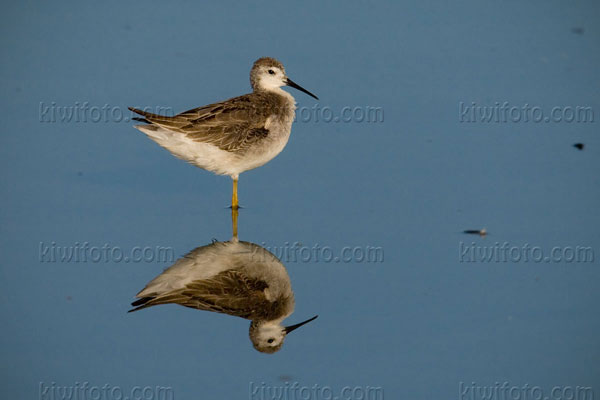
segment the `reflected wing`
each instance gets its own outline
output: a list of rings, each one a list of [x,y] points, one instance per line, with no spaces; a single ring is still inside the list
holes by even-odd
[[[277,309],[277,301],[273,302],[267,299],[265,292],[269,285],[262,280],[250,278],[235,270],[228,270],[220,273],[208,279],[193,281],[181,289],[154,297],[145,297],[131,304],[136,307],[129,312],[135,311],[152,306],[163,304],[173,303],[201,310],[217,312],[249,319],[269,319],[270,315]]]
[[[254,93],[230,99],[226,101],[192,109],[172,117],[159,115],[132,108],[130,110],[142,116],[152,124],[174,132],[179,132],[196,141],[214,145],[225,151],[243,151],[253,143],[266,137],[269,133],[266,124],[272,110],[268,106],[271,99],[261,94]]]

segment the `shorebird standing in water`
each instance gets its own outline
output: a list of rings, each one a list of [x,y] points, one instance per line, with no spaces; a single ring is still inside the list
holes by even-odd
[[[237,184],[240,173],[264,165],[282,151],[288,141],[295,114],[295,99],[280,87],[291,86],[319,100],[316,96],[295,83],[287,77],[284,66],[274,58],[265,57],[257,60],[251,69],[250,78],[253,92],[221,102],[196,108],[171,117],[154,114],[130,107],[129,109],[144,117],[135,119],[147,124],[134,126],[176,156],[206,170],[223,175],[229,175],[233,180],[232,208],[238,208]]]

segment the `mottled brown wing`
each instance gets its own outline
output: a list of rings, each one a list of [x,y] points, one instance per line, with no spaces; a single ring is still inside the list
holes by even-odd
[[[266,105],[266,100],[259,95],[254,93],[230,99],[226,101],[192,109],[172,117],[156,115],[138,110],[132,110],[143,116],[151,123],[172,131],[179,132],[196,141],[214,145],[223,150],[230,151],[242,152],[254,143],[266,137],[269,133],[265,126],[271,112]]]
[[[211,278],[191,282],[186,287],[168,294],[150,299],[143,304],[143,308],[161,304],[174,303],[201,310],[217,312],[249,319],[263,319],[271,314],[270,310],[275,305],[265,297],[264,290],[269,286],[264,281],[247,277],[235,270],[229,270],[220,273]]]

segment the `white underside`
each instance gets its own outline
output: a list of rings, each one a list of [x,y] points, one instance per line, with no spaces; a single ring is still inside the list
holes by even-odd
[[[136,128],[177,157],[201,168],[208,170],[217,174],[235,176],[244,171],[249,169],[247,163],[234,154],[220,149],[216,146],[192,140],[181,133],[171,131],[151,125],[137,125]]]
[[[145,288],[137,294],[138,298],[149,296],[159,296],[185,287],[193,281],[206,280],[224,271],[234,269],[246,276],[266,281],[269,285],[270,292],[265,294],[272,296],[289,295],[291,291],[291,286],[286,269],[277,258],[260,246],[245,242],[219,242],[198,248],[178,260],[161,274],[147,284]]]
[[[223,150],[213,145],[193,140],[181,133],[170,131],[155,125],[136,125],[135,127],[177,157],[206,170],[222,175],[228,175],[235,179],[243,172],[262,166],[279,154],[288,142],[294,115],[293,107],[290,114],[284,121],[272,117],[267,120],[265,126],[269,131],[269,135],[258,144],[251,147],[243,154],[237,154]],[[292,105],[294,100],[288,93],[281,91],[291,98]]]

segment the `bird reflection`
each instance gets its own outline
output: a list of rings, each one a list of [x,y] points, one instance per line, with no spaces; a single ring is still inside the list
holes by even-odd
[[[257,244],[237,240],[237,209],[232,209],[232,220],[234,235],[230,241],[223,242],[215,241],[211,244],[194,249],[150,282],[135,296],[139,299],[132,303],[133,308],[129,312],[136,311],[156,305],[173,303],[196,309],[222,313],[250,320],[249,335],[255,349],[265,353],[273,353],[281,349],[287,334],[317,318],[317,315],[299,324],[283,327],[282,321],[294,312],[294,295],[286,268],[273,254]]]

